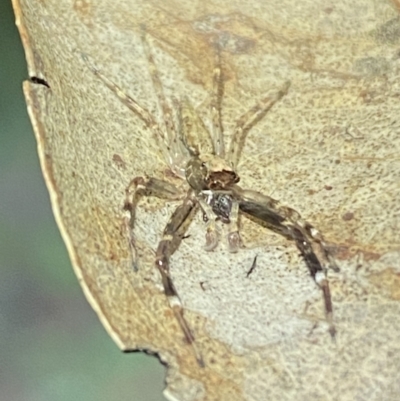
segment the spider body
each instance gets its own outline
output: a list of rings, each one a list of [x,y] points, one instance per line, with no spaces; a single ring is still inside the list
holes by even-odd
[[[226,163],[224,159],[214,155],[204,155],[201,159],[197,156],[190,159],[185,169],[186,180],[192,189],[199,193],[203,191],[212,190],[214,191],[223,190],[230,187],[235,183],[239,182],[239,178],[235,171]]]
[[[240,179],[236,169],[247,133],[264,117],[272,106],[287,94],[290,85],[287,81],[280,90],[264,98],[239,118],[236,123],[229,149],[225,152],[221,112],[222,108],[223,80],[220,50],[216,50],[210,113],[212,128],[210,133],[188,99],[173,100],[173,109],[167,102],[154,60],[143,31],[142,40],[145,55],[148,61],[151,78],[163,116],[163,121],[159,122],[151,113],[126,94],[114,83],[89,62],[87,57],[83,56],[91,69],[116,95],[129,108],[141,119],[154,134],[170,168],[177,176],[186,181],[185,191],[164,180],[147,176],[134,178],[126,189],[125,209],[130,212],[130,244],[133,254],[136,255],[135,244],[133,234],[136,204],[142,195],[152,195],[168,200],[182,200],[181,204],[175,210],[166,226],[156,252],[155,265],[160,273],[165,294],[187,342],[191,345],[200,367],[204,365],[201,353],[197,348],[194,336],[184,316],[184,310],[170,274],[170,258],[180,244],[188,225],[197,210],[201,209],[206,227],[205,251],[214,250],[219,240],[216,225],[216,219],[230,226],[227,238],[230,252],[237,252],[241,244],[239,232],[239,212],[245,213],[266,226],[293,241],[303,256],[311,275],[323,293],[326,317],[332,337],[336,334],[332,318],[332,304],[327,276],[327,268],[338,269],[323,237],[313,226],[302,219],[299,213],[270,197],[255,191],[242,189],[238,184]],[[200,145],[209,144],[208,150],[203,152]]]
[[[218,193],[214,194],[211,190],[207,198],[207,202],[211,207],[214,213],[223,223],[228,224],[230,223],[230,216],[234,200],[233,199],[232,195],[228,194]]]

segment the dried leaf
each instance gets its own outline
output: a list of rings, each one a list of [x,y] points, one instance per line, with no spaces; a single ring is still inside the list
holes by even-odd
[[[399,62],[400,24],[397,2],[337,1],[330,7],[323,1],[310,0],[269,2],[195,1],[58,1],[14,0],[14,7],[25,48],[30,76],[36,78],[23,85],[37,139],[42,168],[51,196],[54,212],[82,288],[112,338],[121,349],[147,349],[158,353],[170,367],[165,394],[169,400],[355,400],[397,400],[400,389],[400,208]],[[168,99],[188,97],[208,123],[215,40],[223,49],[225,86],[222,120],[227,139],[237,118],[273,89],[289,79],[292,83],[289,92],[249,134],[239,167],[242,186],[263,192],[298,210],[326,235],[337,257],[341,273],[329,273],[338,335],[334,343],[327,333],[320,291],[311,278],[294,244],[243,218],[242,236],[246,247],[237,254],[229,254],[224,238],[213,253],[203,250],[205,228],[200,216],[191,224],[187,237],[172,258],[172,275],[207,366],[199,368],[167,304],[154,263],[154,252],[166,221],[178,203],[146,198],[139,205],[135,232],[140,262],[139,272],[133,272],[123,209],[125,189],[132,178],[145,174],[178,182],[168,170],[154,136],[89,69],[80,55],[85,52],[108,77],[159,118],[160,114],[139,34],[143,23]]]

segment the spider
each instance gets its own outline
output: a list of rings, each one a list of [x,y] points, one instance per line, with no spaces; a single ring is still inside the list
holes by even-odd
[[[289,90],[290,82],[285,82],[281,89],[259,101],[238,119],[235,126],[229,148],[225,151],[221,109],[224,85],[220,47],[215,46],[215,53],[210,110],[211,133],[207,128],[193,106],[187,98],[167,100],[145,33],[143,30],[141,36],[145,56],[147,60],[151,79],[163,117],[161,122],[127,94],[89,61],[86,55],[82,56],[91,70],[134,114],[141,119],[156,139],[172,172],[186,182],[186,192],[165,180],[146,176],[134,178],[127,187],[124,209],[130,212],[129,232],[132,254],[136,255],[133,233],[136,205],[141,196],[154,196],[168,200],[182,200],[181,204],[175,209],[166,226],[156,251],[155,264],[160,274],[165,294],[187,342],[191,345],[199,365],[204,366],[203,358],[195,343],[195,338],[184,316],[184,310],[170,274],[170,258],[180,245],[185,232],[195,213],[200,209],[206,224],[205,251],[211,251],[217,246],[218,236],[216,225],[217,220],[229,225],[227,240],[230,252],[237,252],[241,245],[238,217],[241,212],[282,235],[294,241],[305,261],[312,277],[323,293],[326,318],[331,336],[335,337],[335,328],[332,317],[332,304],[327,273],[328,267],[338,272],[338,268],[321,233],[309,223],[304,220],[297,211],[268,196],[252,190],[242,189],[238,184],[240,178],[236,171],[240,156],[247,134]]]

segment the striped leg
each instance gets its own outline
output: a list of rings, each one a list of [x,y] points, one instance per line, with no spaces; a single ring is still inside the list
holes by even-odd
[[[327,277],[327,269],[331,268],[336,271],[339,270],[334,261],[333,257],[330,253],[322,236],[313,226],[303,220],[298,212],[286,206],[282,205],[279,201],[254,191],[246,190],[236,187],[234,196],[238,199],[240,210],[266,223],[268,227],[286,237],[295,241],[297,247],[300,251],[314,280],[321,289],[323,294],[326,318],[329,325],[329,332],[334,339],[336,331],[333,322],[333,310],[328,278]]]
[[[221,51],[219,47],[217,47],[215,55],[215,63],[213,73],[213,87],[211,105],[212,127],[212,138],[213,142],[214,154],[215,154],[223,158],[225,154],[223,135],[223,131],[221,111],[222,105],[223,91],[224,93],[223,77],[221,65]]]
[[[306,262],[311,274],[315,281],[322,291],[324,300],[326,317],[329,327],[329,331],[333,339],[335,337],[336,331],[333,321],[333,310],[329,284],[326,274],[326,269],[321,264],[317,257],[316,253],[314,252],[312,244],[301,228],[297,226],[292,226],[291,229],[294,241],[295,241],[297,246]]]
[[[163,237],[158,246],[156,253],[156,259],[155,263],[161,275],[164,291],[168,299],[171,308],[184,334],[186,340],[191,346],[199,366],[203,367],[204,363],[201,354],[196,346],[194,336],[187,322],[184,317],[184,311],[180,299],[170,275],[170,258],[175,251],[179,246],[187,226],[187,222],[190,220],[190,216],[197,206],[197,202],[191,190],[181,205],[175,210],[165,228],[163,233]]]
[[[230,217],[230,229],[228,235],[229,252],[235,253],[238,251],[241,244],[241,240],[239,232],[239,204],[235,199],[232,204],[231,212]]]
[[[154,196],[165,199],[172,200],[177,200],[182,199],[182,193],[175,186],[168,182],[159,179],[147,177],[136,177],[129,184],[125,191],[125,200],[124,209],[130,212],[130,218],[126,225],[128,230],[129,242],[132,258],[132,264],[135,271],[138,271],[137,254],[133,232],[135,217],[136,206],[141,196]]]
[[[157,143],[158,143],[166,161],[173,167],[173,162],[170,157],[168,149],[169,143],[169,137],[165,136],[164,132],[155,118],[147,109],[143,107],[127,94],[115,83],[106,76],[100,69],[95,66],[86,54],[81,54],[82,58],[93,73],[110,89],[121,102],[137,115],[152,132]]]
[[[236,169],[239,161],[241,152],[245,142],[246,136],[250,129],[260,121],[272,107],[277,102],[285,95],[286,95],[290,86],[290,82],[288,80],[280,90],[273,95],[265,98],[260,101],[254,106],[240,117],[236,123],[236,126],[231,141],[227,156],[228,160],[231,162],[233,169]]]
[[[149,45],[146,38],[146,33],[145,28],[143,25],[141,28],[141,36],[144,52],[148,62],[149,71],[154,90],[157,97],[159,106],[161,107],[163,119],[163,124],[165,127],[167,137],[165,140],[168,149],[170,148],[176,138],[176,128],[174,123],[172,110],[166,99],[163,86],[161,81],[157,67],[155,63],[154,58]],[[173,164],[173,161],[169,162]]]

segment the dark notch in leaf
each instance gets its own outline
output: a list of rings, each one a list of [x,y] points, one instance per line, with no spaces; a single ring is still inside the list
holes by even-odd
[[[46,80],[35,76],[31,77],[30,76],[30,81],[35,84],[37,84],[45,86],[48,88],[50,88],[50,86]]]

